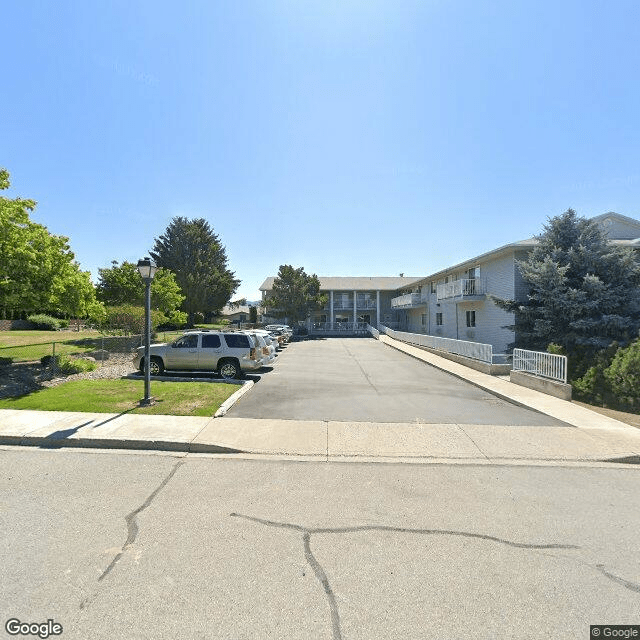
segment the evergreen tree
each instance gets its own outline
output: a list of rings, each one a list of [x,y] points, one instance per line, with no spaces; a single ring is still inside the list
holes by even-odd
[[[524,261],[518,261],[517,265],[530,290],[527,302],[493,299],[499,306],[514,313],[516,338],[515,346],[543,350],[551,343],[561,345],[569,354],[578,347],[587,350],[603,349],[615,341],[623,345],[636,338],[640,327],[640,262],[632,249],[612,244],[599,224],[579,216],[570,208],[563,214],[550,219],[538,239],[539,243]]]
[[[280,265],[278,276],[274,279],[272,293],[265,302],[265,306],[277,313],[281,317],[286,317],[292,322],[308,319],[312,311],[322,307],[326,302],[326,296],[320,293],[320,282],[316,274],[308,275],[302,266],[297,269],[289,265]]]
[[[182,307],[189,315],[189,323],[193,324],[195,313],[219,312],[229,301],[240,284],[228,267],[228,260],[224,246],[207,221],[201,218],[191,220],[184,217],[175,217],[161,236],[155,240],[154,248],[150,253],[158,265],[174,272],[177,281],[185,297]]]

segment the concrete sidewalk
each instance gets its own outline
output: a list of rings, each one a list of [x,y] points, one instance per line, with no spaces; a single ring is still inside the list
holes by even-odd
[[[564,425],[555,427],[487,425],[276,420],[272,419],[154,416],[127,413],[115,414],[14,410],[0,410],[0,445],[137,449],[199,453],[251,454],[301,457],[330,460],[447,460],[479,462],[486,464],[517,460],[528,461],[640,461],[640,430],[579,406],[468,368],[415,347],[381,336],[382,342],[516,404],[530,408],[563,421]]]

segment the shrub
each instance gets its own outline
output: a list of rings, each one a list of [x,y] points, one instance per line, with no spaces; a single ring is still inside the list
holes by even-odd
[[[568,358],[569,371],[571,375],[571,384],[578,398],[586,402],[604,405],[615,403],[615,398],[608,380],[605,375],[605,371],[610,365],[620,346],[615,342],[607,348],[597,351],[587,350],[583,348],[576,349]]]
[[[61,327],[61,320],[44,314],[35,314],[28,317],[28,321],[33,325],[35,329],[55,331]]]
[[[46,367],[52,367],[57,374],[69,375],[96,370],[96,362],[83,358],[71,358],[67,356],[44,356],[41,360],[41,364]]]
[[[127,335],[144,333],[145,327],[145,308],[131,305],[123,305],[113,307],[105,307],[106,315],[105,320],[102,326],[106,331]],[[162,312],[155,310],[151,310],[151,317],[152,331],[155,331],[158,326],[167,322],[167,318]]]
[[[626,348],[618,350],[609,367],[604,371],[604,375],[610,386],[612,392],[619,402],[626,405],[636,406],[640,401],[640,338]]]

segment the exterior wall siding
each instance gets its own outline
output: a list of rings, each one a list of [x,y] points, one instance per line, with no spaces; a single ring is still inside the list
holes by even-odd
[[[502,327],[513,324],[513,314],[502,310],[487,297],[476,300],[451,299],[438,302],[436,293],[429,293],[427,306],[395,312],[401,329],[418,333],[426,333],[443,337],[492,344],[495,353],[504,353],[514,340],[513,331]],[[515,294],[516,274],[513,252],[479,264],[480,268],[480,277],[486,284],[487,294],[506,299],[513,299]],[[466,327],[466,311],[475,311],[476,327]],[[449,275],[464,277],[464,272],[452,271],[443,274],[443,278]],[[437,313],[442,313],[443,322],[442,326],[437,325]],[[427,326],[422,326],[422,313],[427,315]]]

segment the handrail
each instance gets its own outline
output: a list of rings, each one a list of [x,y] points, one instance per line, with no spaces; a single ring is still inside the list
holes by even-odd
[[[492,365],[493,359],[492,345],[488,344],[465,341],[434,336],[423,334],[418,334],[393,330],[385,326],[379,326],[380,332],[407,343],[434,349],[444,351],[484,362]]]
[[[542,352],[519,349],[514,349],[513,354],[513,370],[525,372],[529,374],[554,380],[567,384],[567,356]]]

